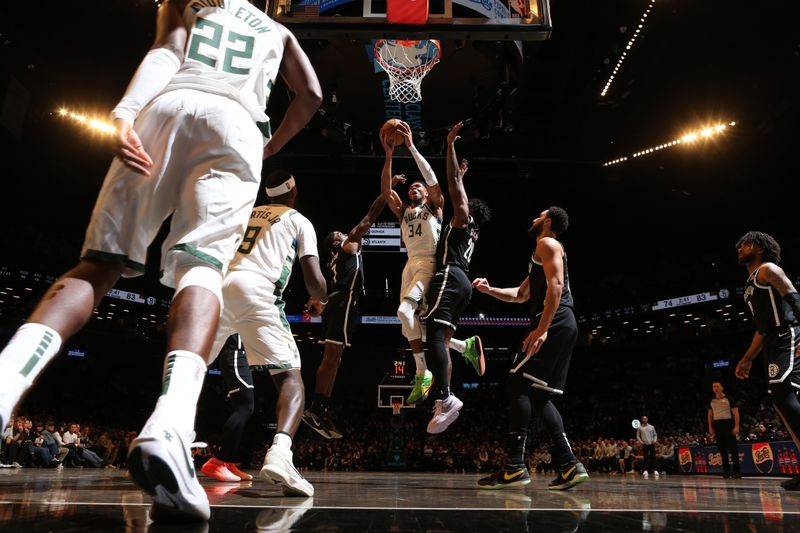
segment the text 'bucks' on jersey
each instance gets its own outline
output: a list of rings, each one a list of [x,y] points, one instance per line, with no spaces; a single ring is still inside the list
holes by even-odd
[[[189,0],[183,15],[189,33],[184,62],[164,91],[183,89],[195,89],[231,98],[242,104],[268,138],[268,120],[265,111],[269,96],[278,74],[284,50],[284,41],[276,23],[246,0]]]
[[[419,205],[408,205],[403,213],[401,221],[401,235],[409,257],[435,256],[441,232],[442,221],[428,203],[426,202]]]
[[[296,210],[281,204],[271,204],[254,208],[252,212],[241,244],[229,268],[229,272],[242,271],[249,271],[264,275],[269,280],[281,291],[287,286],[296,257],[318,256],[316,233],[310,221]]]
[[[443,235],[438,244],[436,256],[437,262],[437,270],[443,269],[447,265],[459,266],[465,273],[468,273],[470,261],[479,235],[479,227],[470,216],[469,222],[464,228],[453,228],[452,222],[448,224]]]
[[[788,304],[784,302],[779,292],[772,285],[760,285],[757,279],[758,273],[763,264],[749,276],[745,287],[744,300],[752,315],[757,330],[763,334],[776,329],[796,322],[796,318]]]

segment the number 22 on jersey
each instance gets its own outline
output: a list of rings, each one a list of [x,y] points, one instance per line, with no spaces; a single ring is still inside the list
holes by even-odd
[[[250,71],[250,61],[253,56],[255,37],[240,34],[231,30],[226,30],[223,25],[213,21],[198,17],[193,28],[187,55],[188,59],[198,61],[216,70],[221,70],[231,74],[248,75]]]

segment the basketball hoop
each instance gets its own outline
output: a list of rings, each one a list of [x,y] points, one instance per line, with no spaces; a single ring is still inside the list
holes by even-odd
[[[401,412],[402,404],[400,403],[393,402],[391,406],[392,408],[393,415],[399,415]]]
[[[374,51],[375,59],[382,69],[387,72],[390,81],[389,94],[390,98],[401,103],[414,103],[422,100],[421,87],[422,80],[439,61],[441,53],[440,45],[438,40],[402,40],[380,39],[375,42]]]

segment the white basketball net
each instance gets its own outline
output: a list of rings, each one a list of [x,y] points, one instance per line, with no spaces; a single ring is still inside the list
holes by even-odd
[[[375,55],[377,63],[387,72],[390,81],[389,94],[390,98],[401,103],[414,103],[422,100],[421,89],[422,80],[439,61],[440,49],[438,41],[434,40],[410,41],[402,41],[381,39],[376,42],[375,49]]]

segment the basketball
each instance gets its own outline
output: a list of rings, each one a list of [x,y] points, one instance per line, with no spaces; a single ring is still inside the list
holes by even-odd
[[[386,121],[381,128],[380,135],[385,136],[390,144],[394,146],[398,146],[404,144],[404,138],[398,129],[401,121],[398,119],[391,119]]]

